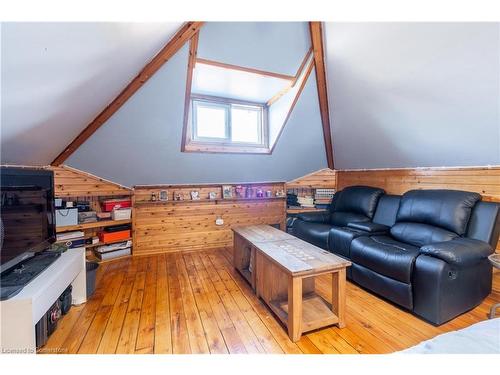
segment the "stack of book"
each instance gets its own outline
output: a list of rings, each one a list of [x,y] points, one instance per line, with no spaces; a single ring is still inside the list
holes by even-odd
[[[123,256],[129,255],[131,254],[132,240],[127,241],[119,242],[107,245],[100,246],[95,249],[94,253],[98,259],[103,260],[107,260],[112,259]]]
[[[80,247],[84,246],[85,242],[84,232],[82,231],[72,231],[70,232],[60,233],[56,235],[56,242],[62,244],[66,245],[69,248],[73,248]]]
[[[315,205],[318,208],[327,208],[330,204],[334,194],[335,194],[335,189],[327,189],[321,188],[323,189],[316,189],[315,191],[315,195],[314,199]]]
[[[314,198],[311,196],[306,196],[302,197],[297,197],[297,200],[301,207],[309,208],[313,208],[315,207],[314,202]]]

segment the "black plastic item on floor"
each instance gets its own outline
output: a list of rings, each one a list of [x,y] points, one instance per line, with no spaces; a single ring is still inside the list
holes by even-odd
[[[91,297],[93,294],[95,290],[96,271],[99,266],[99,264],[95,262],[86,262],[86,280],[87,298]]]
[[[61,311],[62,315],[64,315],[68,313],[71,307],[72,301],[72,286],[70,285],[61,295],[59,298],[60,303],[61,307]]]

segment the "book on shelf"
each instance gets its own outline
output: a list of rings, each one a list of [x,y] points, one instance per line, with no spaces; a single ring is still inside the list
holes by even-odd
[[[131,240],[126,240],[128,241],[124,241],[106,245],[99,246],[94,250],[98,253],[102,253],[101,254],[109,252],[113,252],[119,250],[126,249],[124,248],[129,248],[133,245]]]
[[[94,254],[100,261],[112,259],[124,256],[131,255],[131,250],[130,246],[125,248],[101,253],[97,251],[94,251]]]
[[[314,207],[314,198],[310,196],[307,196],[303,197],[298,197],[297,200],[299,204],[303,207]]]
[[[56,235],[56,240],[57,242],[64,241],[73,240],[71,239],[76,239],[84,237],[84,232],[82,231],[73,231],[69,232],[59,233]]]

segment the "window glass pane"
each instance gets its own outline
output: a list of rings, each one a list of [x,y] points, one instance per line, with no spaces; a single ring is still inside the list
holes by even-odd
[[[227,114],[226,107],[209,106],[201,104],[196,104],[196,121],[197,137],[220,138],[226,138],[226,116]]]
[[[260,143],[261,117],[261,108],[252,108],[235,106],[231,108],[231,121],[232,141],[236,142],[255,143]]]

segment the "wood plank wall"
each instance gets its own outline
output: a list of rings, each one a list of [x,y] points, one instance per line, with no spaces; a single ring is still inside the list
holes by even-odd
[[[270,190],[274,193],[272,198],[234,199],[221,199],[221,185],[196,185],[140,187],[136,186],[134,192],[133,226],[134,236],[134,255],[139,255],[203,249],[231,246],[233,240],[231,227],[235,225],[268,224],[278,224],[283,229],[285,228],[286,208],[286,198],[275,198],[275,191],[284,190],[284,183],[251,184],[265,191]],[[168,190],[169,201],[163,202],[151,202],[151,196],[153,192],[158,196],[160,190]],[[194,190],[200,191],[200,200],[194,201],[190,199],[190,192]],[[184,201],[173,201],[173,191],[182,193]],[[208,199],[208,191],[215,191],[218,199],[212,200]],[[215,224],[216,218],[223,218],[224,224],[219,226]]]
[[[347,186],[358,185],[368,185],[383,188],[388,194],[401,194],[409,190],[416,189],[450,189],[471,191],[480,193],[483,197],[483,200],[500,202],[500,166],[488,168],[484,167],[479,168],[435,168],[401,169],[347,170],[341,170],[337,171],[337,187],[339,190]]]
[[[46,167],[54,172],[55,196],[58,197],[89,197],[123,195],[132,195],[133,193],[132,189],[123,186],[104,179],[83,171],[73,168],[65,166],[58,167]]]
[[[383,188],[388,194],[401,194],[409,190],[416,189],[450,189],[471,191],[479,193],[483,196],[483,200],[490,201],[500,202],[500,166],[488,167],[446,168],[390,169],[356,170],[341,170],[337,171],[337,189],[339,190],[345,187],[355,185],[365,185]],[[500,251],[500,240],[496,251]]]
[[[287,188],[336,188],[337,183],[336,179],[337,171],[327,168],[325,168],[298,178],[293,180],[286,183]]]

